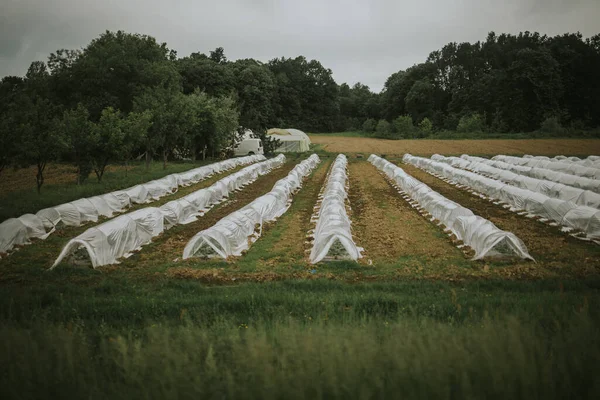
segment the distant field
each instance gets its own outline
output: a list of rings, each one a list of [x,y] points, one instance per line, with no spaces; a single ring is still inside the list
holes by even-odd
[[[460,155],[466,153],[473,155],[488,155],[505,154],[510,155],[514,154],[551,155],[579,155],[600,154],[600,139],[525,139],[521,140],[509,139],[473,140],[431,140],[427,139],[413,140],[390,140],[360,137],[329,135],[310,135],[311,141],[322,149],[329,152],[362,153],[368,155],[372,153],[401,155],[405,153],[410,153],[416,155],[429,156],[436,153],[447,155]]]

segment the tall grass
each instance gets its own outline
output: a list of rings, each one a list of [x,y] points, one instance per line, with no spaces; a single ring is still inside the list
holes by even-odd
[[[48,398],[130,399],[134,398],[269,399],[367,399],[377,398],[440,399],[599,398],[600,382],[597,378],[600,356],[598,330],[585,313],[577,313],[544,326],[513,317],[485,318],[454,325],[423,318],[400,318],[395,320],[354,318],[341,322],[329,322],[326,316],[302,321],[295,319],[274,323],[267,320],[250,323],[226,317],[206,328],[187,321],[186,310],[181,310],[179,325],[155,323],[139,332],[115,334],[102,327],[91,333],[82,321],[59,324],[39,322],[27,330],[10,324],[0,327],[0,395],[3,399]]]

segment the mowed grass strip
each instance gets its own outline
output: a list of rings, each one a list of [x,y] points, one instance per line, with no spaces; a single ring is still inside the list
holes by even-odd
[[[405,262],[413,257],[421,267],[421,272],[427,273],[426,269],[439,268],[440,264],[465,263],[465,255],[453,245],[447,235],[443,233],[442,229],[432,224],[407,202],[400,195],[376,168],[367,161],[354,161],[349,163],[349,178],[350,182],[349,197],[352,210],[351,215],[354,241],[361,247],[366,249],[361,263],[372,262],[375,269],[381,264],[393,264],[400,260]]]
[[[0,280],[5,279],[18,278],[18,275],[25,269],[45,269],[50,267],[60,252],[63,246],[70,240],[92,227],[109,220],[108,218],[101,217],[97,223],[90,222],[78,227],[64,226],[60,227],[45,240],[40,240],[34,239],[32,244],[24,246],[12,254],[0,260]],[[131,207],[121,214],[116,214],[115,217],[139,209],[149,207],[159,207],[168,202],[178,199],[196,191],[210,186],[219,180],[245,167],[246,166],[240,166],[231,170],[216,174],[198,183],[185,187],[180,187],[178,191],[172,194],[165,196],[158,200],[148,204],[136,204]]]
[[[470,193],[465,189],[460,189],[441,180],[413,166],[406,164],[398,164],[406,172],[428,185],[434,190],[451,200],[471,210],[476,214],[491,221],[499,228],[513,233],[523,240],[531,255],[536,259],[537,263],[525,262],[511,264],[505,268],[499,268],[494,272],[502,275],[528,277],[554,276],[561,277],[598,276],[600,272],[600,246],[593,243],[579,240],[561,232],[559,227],[553,227],[538,221],[521,216],[489,201],[480,198]]]

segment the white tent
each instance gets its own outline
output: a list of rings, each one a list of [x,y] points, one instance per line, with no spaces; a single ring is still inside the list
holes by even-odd
[[[492,257],[506,255],[512,255],[527,259],[533,259],[529,254],[526,247],[522,241],[512,233],[501,230],[488,220],[476,215],[470,210],[446,198],[429,187],[408,174],[399,167],[382,158],[372,154],[368,160],[376,167],[384,172],[394,183],[402,193],[404,193],[414,201],[415,205],[427,211],[434,219],[439,221],[443,224],[460,240],[475,252],[474,260],[486,257]]]
[[[309,151],[311,142],[308,136],[302,131],[295,129],[282,129],[274,128],[267,131],[267,135],[279,140],[282,144],[274,151],[279,152],[304,152]]]
[[[346,209],[348,179],[346,174],[347,160],[345,155],[339,154],[331,168],[327,181],[319,198],[321,202],[317,204],[318,210],[316,214],[316,225],[313,236],[314,238],[313,245],[310,255],[310,262],[314,264],[327,258],[356,260],[361,257],[362,248],[356,246],[351,234],[351,221],[347,214]]]
[[[84,249],[94,268],[99,266],[117,263],[118,258],[127,256],[144,245],[150,243],[151,239],[159,234],[177,224],[185,224],[195,221],[197,216],[201,215],[232,192],[238,190],[257,179],[261,175],[267,174],[274,168],[281,166],[285,161],[285,155],[280,156],[244,168],[227,177],[223,178],[208,188],[200,189],[180,199],[168,203],[159,208],[148,207],[126,214],[87,230],[82,234],[68,242],[51,268],[56,267],[64,258],[80,249]]]
[[[223,218],[211,227],[196,234],[187,244],[183,253],[183,259],[200,256],[227,258],[229,256],[240,256],[244,250],[248,249],[252,243],[260,237],[264,222],[274,221],[286,212],[291,204],[292,194],[299,189],[303,180],[316,166],[320,161],[318,156],[314,154],[307,159],[295,166],[286,177],[277,181],[272,190],[268,193],[259,197],[244,207]]]

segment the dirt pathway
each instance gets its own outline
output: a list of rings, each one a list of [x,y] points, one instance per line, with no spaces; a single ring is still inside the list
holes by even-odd
[[[349,196],[352,209],[353,235],[358,246],[365,248],[363,261],[372,260],[375,266],[379,263],[392,263],[401,258],[417,256],[422,259],[425,263],[447,259],[464,260],[462,252],[455,247],[439,228],[429,222],[407,203],[385,179],[376,168],[369,163],[364,161],[349,163],[349,173],[350,187]]]
[[[531,254],[537,261],[535,265],[537,272],[529,271],[535,274],[562,274],[580,276],[600,273],[600,246],[579,240],[560,232],[559,228],[550,226],[518,215],[488,201],[475,196],[465,190],[459,189],[415,167],[405,164],[399,164],[405,171],[426,184],[444,196],[470,209],[476,214],[491,221],[501,229],[514,233],[525,243]]]

